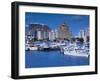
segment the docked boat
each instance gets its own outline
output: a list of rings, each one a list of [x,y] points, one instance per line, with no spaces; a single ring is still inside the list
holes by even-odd
[[[83,57],[89,57],[89,49],[85,48],[85,46],[80,46],[82,47],[79,46],[73,45],[71,46],[66,46],[61,49],[61,53],[62,51],[65,55],[69,55]]]
[[[50,50],[49,44],[44,42],[38,46],[38,50],[44,50],[42,51]]]
[[[88,53],[84,52],[82,51],[84,50],[75,51],[77,50],[69,51],[64,50],[64,54],[67,55],[77,56],[84,57],[88,57],[90,55]]]
[[[26,52],[27,51],[34,50],[38,50],[38,47],[36,46],[27,44],[25,47]]]

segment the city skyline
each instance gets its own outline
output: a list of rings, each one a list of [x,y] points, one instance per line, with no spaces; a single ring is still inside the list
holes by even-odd
[[[89,16],[87,15],[78,15],[64,14],[53,14],[49,13],[51,14],[47,13],[36,13],[26,12],[25,15],[25,22],[26,24],[24,25],[27,25],[31,23],[39,23],[48,25],[50,28],[54,30],[54,29],[58,29],[61,24],[65,22],[69,27],[69,28],[74,36],[77,36],[79,31],[82,29],[87,29],[89,26]]]

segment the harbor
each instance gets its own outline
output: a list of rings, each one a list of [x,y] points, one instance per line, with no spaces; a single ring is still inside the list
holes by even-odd
[[[72,43],[68,41],[64,41],[62,42],[37,42],[33,44],[29,45],[27,43],[26,47],[26,51],[34,51],[32,50],[39,51],[56,51],[57,50],[61,52],[61,54],[69,55],[76,56],[85,57],[89,57],[89,43],[85,44],[80,44],[76,42],[74,43]]]
[[[54,66],[52,67],[63,66],[74,66],[85,65],[89,65],[89,44],[87,43],[88,44],[83,44],[81,45],[77,43],[72,43],[66,42],[60,43],[62,42],[37,42],[39,43],[34,43],[34,46],[29,47],[29,49],[26,49],[26,55],[25,53],[26,57],[25,59],[26,63],[26,67],[25,65],[26,68],[45,67],[50,67]]]
[[[70,29],[70,28],[66,22],[65,22],[61,24],[56,29],[52,29],[49,25],[38,23],[29,23],[26,28],[25,33],[25,67],[27,68],[44,67],[53,67],[70,66],[85,66],[89,65],[90,61],[90,54],[89,35],[89,30],[88,26],[86,29],[79,29],[79,30],[77,33],[76,31],[74,32],[78,34],[76,35],[78,36],[73,35]]]

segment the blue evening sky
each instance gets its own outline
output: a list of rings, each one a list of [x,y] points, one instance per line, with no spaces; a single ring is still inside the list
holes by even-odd
[[[25,21],[26,25],[30,24],[31,23],[39,23],[48,25],[51,29],[58,29],[60,25],[64,23],[65,21],[66,23],[69,27],[70,31],[72,31],[72,34],[75,36],[77,36],[79,31],[82,29],[85,29],[89,27],[89,16],[87,15],[78,15],[64,14],[58,14],[44,13],[40,13],[26,12],[25,17]]]

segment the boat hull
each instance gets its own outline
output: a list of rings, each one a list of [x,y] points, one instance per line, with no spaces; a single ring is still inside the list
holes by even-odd
[[[69,52],[64,52],[65,55],[68,55],[81,57],[89,57],[89,55],[85,53],[81,53]]]
[[[38,50],[38,47],[28,47],[27,46],[26,51],[34,50]]]

